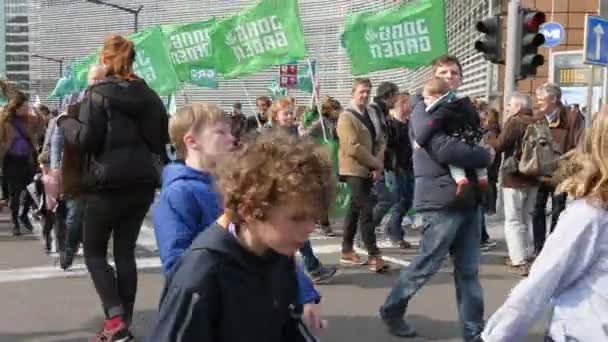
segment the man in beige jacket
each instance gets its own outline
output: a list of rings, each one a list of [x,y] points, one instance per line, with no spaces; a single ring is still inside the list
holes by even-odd
[[[339,140],[339,172],[341,179],[347,183],[351,194],[351,201],[344,224],[341,264],[346,265],[361,265],[366,264],[354,250],[353,245],[358,225],[361,230],[361,236],[369,255],[367,263],[372,272],[381,272],[387,269],[376,243],[375,228],[373,222],[373,215],[374,201],[371,194],[374,182],[380,178],[383,168],[383,157],[386,144],[379,121],[374,111],[368,108],[371,89],[372,85],[369,79],[354,79],[352,102],[339,117],[337,125],[337,133]]]

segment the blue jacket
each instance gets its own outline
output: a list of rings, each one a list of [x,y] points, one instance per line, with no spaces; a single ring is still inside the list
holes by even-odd
[[[415,180],[414,208],[418,211],[451,210],[463,210],[474,209],[480,202],[481,198],[477,190],[465,192],[464,196],[456,198],[456,185],[450,173],[448,165],[453,165],[465,169],[471,183],[476,184],[477,180],[474,169],[485,168],[489,167],[491,163],[490,155],[485,148],[475,145],[471,145],[457,138],[451,137],[442,132],[436,132],[424,148],[414,149],[413,154],[413,161]],[[424,103],[419,97],[411,116],[410,125],[410,141],[415,141],[418,134],[426,128],[428,116]]]
[[[182,164],[170,164],[165,167],[163,173],[163,184],[159,200],[153,210],[153,220],[155,235],[162,263],[163,273],[166,277],[170,274],[177,261],[191,245],[198,234],[216,221],[223,211],[219,195],[214,189],[213,179],[209,174],[198,171]],[[305,275],[302,269],[298,266],[297,271],[299,290],[299,296],[301,303],[309,303],[317,300],[321,297],[314,287],[309,277]]]
[[[163,272],[165,275],[169,274],[178,258],[188,249],[195,238],[202,230],[212,224],[222,213],[219,197],[213,188],[213,181],[210,175],[181,164],[172,164],[164,168],[162,177],[163,183],[158,203],[153,207],[153,220],[155,235],[162,263]]]

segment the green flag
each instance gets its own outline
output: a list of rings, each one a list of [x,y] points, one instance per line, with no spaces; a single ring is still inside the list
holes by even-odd
[[[266,88],[270,95],[273,100],[276,100],[284,96],[286,96],[287,92],[286,89],[279,86],[278,78],[275,78],[275,79],[271,81],[270,85]]]
[[[204,69],[192,68],[190,71],[190,79],[186,80],[190,83],[202,87],[214,89],[218,89],[219,83],[217,77],[217,73],[212,69]]]
[[[94,65],[100,63],[99,58],[100,51],[98,50],[75,62],[72,66],[74,80],[75,92],[83,90],[88,87],[88,77],[89,69]]]
[[[57,83],[54,89],[51,93],[47,98],[49,99],[56,98],[61,98],[65,96],[69,95],[77,91],[75,82],[73,77],[65,76],[60,78]]]
[[[179,86],[179,81],[170,59],[167,49],[165,47],[164,37],[159,26],[145,31],[128,36],[133,42],[135,46],[136,56],[134,67],[135,74],[144,79],[150,87],[156,91],[159,95],[170,95],[176,92]]]
[[[447,53],[447,47],[445,25],[445,9],[443,0],[420,0],[377,13],[366,12],[348,15],[344,31],[344,41],[350,60],[353,74],[358,75],[375,71],[401,67],[414,68],[428,65],[434,59]]]
[[[305,41],[299,14],[298,4],[297,0],[262,0],[259,4],[232,17],[219,23],[211,34],[215,69],[227,79],[254,73],[276,65],[299,59],[306,55]]]
[[[210,32],[218,22],[213,18],[206,21],[202,21],[185,25],[163,25],[162,30],[168,50],[170,58],[176,73],[181,81],[190,82],[192,79],[191,69],[213,69],[213,62],[212,47],[210,43]]]

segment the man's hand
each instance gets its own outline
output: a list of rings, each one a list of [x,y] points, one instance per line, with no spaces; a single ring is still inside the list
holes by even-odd
[[[321,319],[321,304],[316,304],[310,303],[303,306],[303,312],[302,319],[304,323],[316,333],[319,332],[327,327],[327,321]]]
[[[375,170],[373,171],[372,172],[372,178],[373,182],[375,182],[379,181],[382,175],[382,171],[380,170]]]

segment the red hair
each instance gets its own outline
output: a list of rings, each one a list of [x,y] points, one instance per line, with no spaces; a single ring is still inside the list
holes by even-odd
[[[121,79],[130,80],[138,79],[133,70],[133,65],[135,58],[134,42],[120,35],[112,35],[105,38],[103,49],[101,53],[106,63],[107,76],[113,76]]]

